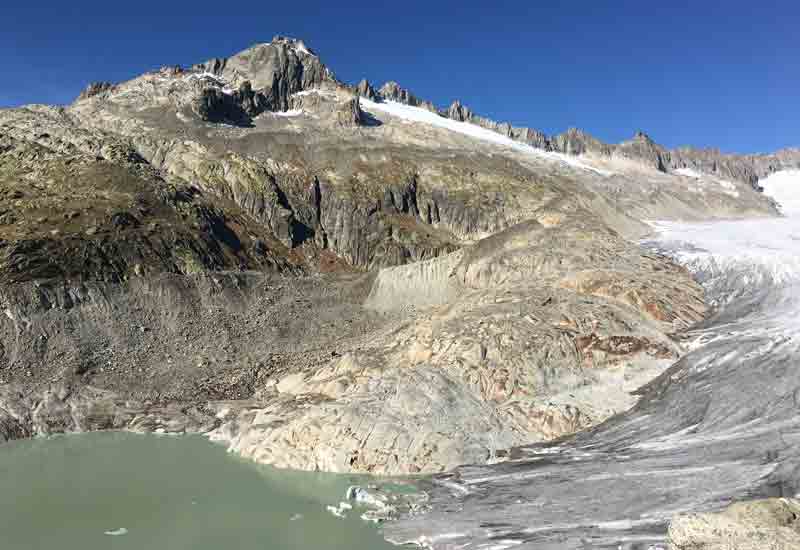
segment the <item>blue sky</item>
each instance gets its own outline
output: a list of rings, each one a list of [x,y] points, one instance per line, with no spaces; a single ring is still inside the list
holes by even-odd
[[[31,103],[69,103],[90,80],[121,81],[167,64],[186,65],[235,52],[279,34],[302,38],[342,80],[353,82],[365,76],[376,84],[392,78],[422,97],[444,107],[456,97],[482,115],[555,133],[576,125],[607,141],[621,141],[640,128],[665,145],[715,146],[725,151],[756,152],[800,145],[800,1],[674,0],[669,2],[581,0],[566,2],[464,0],[460,2],[417,1],[371,2],[216,2],[171,0],[124,2],[90,0],[71,2],[40,0],[33,2],[7,2],[3,7],[3,30],[0,35],[0,107]]]

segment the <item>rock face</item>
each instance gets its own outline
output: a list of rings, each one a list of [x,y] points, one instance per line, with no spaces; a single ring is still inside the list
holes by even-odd
[[[782,498],[739,503],[732,505],[720,513],[697,514],[679,517],[673,520],[669,527],[670,550],[788,550],[800,548],[800,501]]]
[[[363,79],[356,85],[356,92],[359,97],[363,97],[370,100],[374,100],[377,99],[377,94],[368,80]]]
[[[229,58],[216,58],[193,67],[196,71],[207,72],[222,78],[236,86],[248,81],[253,89],[259,92],[268,108],[273,111],[288,111],[291,95],[297,92],[313,88],[325,82],[334,81],[333,75],[309,49],[300,41],[277,36],[269,44],[259,44]]]
[[[88,85],[86,89],[79,95],[78,100],[85,99],[96,96],[113,89],[113,84],[109,82],[95,82]]]
[[[384,84],[377,92],[378,96],[384,100],[393,101],[407,105],[417,107],[421,107],[434,112],[438,112],[431,102],[424,101],[419,99],[409,91],[401,87],[397,82],[389,81]]]

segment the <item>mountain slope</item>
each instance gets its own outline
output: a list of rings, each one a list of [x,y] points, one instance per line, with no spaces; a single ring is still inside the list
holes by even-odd
[[[71,106],[0,109],[0,183],[2,189],[0,305],[6,314],[0,321],[0,423],[6,436],[103,427],[210,433],[257,460],[301,468],[389,473],[445,470],[466,462],[484,462],[509,446],[550,439],[590,426],[634,404],[633,386],[649,381],[683,353],[678,334],[706,314],[701,291],[686,271],[630,242],[652,231],[645,220],[775,216],[775,204],[756,190],[747,174],[762,170],[751,162],[747,173],[689,165],[679,174],[663,150],[643,136],[620,146],[605,146],[577,131],[561,139],[478,120],[458,105],[444,113],[391,82],[375,91],[366,81],[354,87],[339,82],[316,54],[299,41],[279,37],[226,59],[214,59],[189,68],[167,67],[118,84],[92,84]]]

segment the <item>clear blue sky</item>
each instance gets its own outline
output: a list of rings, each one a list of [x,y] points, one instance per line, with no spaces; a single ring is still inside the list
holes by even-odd
[[[69,103],[90,80],[121,81],[166,64],[188,65],[213,57],[226,56],[279,34],[302,38],[342,80],[353,82],[365,76],[377,84],[392,78],[422,97],[444,107],[457,97],[480,114],[555,133],[576,125],[607,141],[621,141],[640,128],[665,145],[717,146],[725,151],[756,152],[800,144],[800,0],[768,1],[737,0],[609,1],[598,0],[493,2],[482,0],[447,2],[409,0],[388,2],[296,1],[213,2],[172,0],[120,2],[93,0],[73,2],[39,0],[4,2],[0,40],[0,107],[34,102]]]

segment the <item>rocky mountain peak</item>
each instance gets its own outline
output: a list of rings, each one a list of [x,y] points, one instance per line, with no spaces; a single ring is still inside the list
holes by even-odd
[[[232,87],[239,87],[245,81],[249,82],[251,89],[265,97],[264,105],[271,111],[284,111],[288,109],[291,95],[298,92],[318,87],[325,82],[336,83],[335,76],[301,40],[277,36],[269,43],[257,44],[229,58],[215,58],[193,67],[195,71],[211,73],[223,79]]]
[[[395,101],[409,105],[415,106],[420,102],[409,90],[402,88],[396,81],[387,81],[377,92],[385,99]]]
[[[411,106],[424,108],[430,111],[438,113],[438,109],[429,101],[425,101],[420,99],[408,90],[402,87],[396,81],[388,81],[378,90],[378,94],[382,99],[405,104]]]
[[[655,148],[661,150],[665,150],[665,148],[659,144],[654,140],[645,132],[641,130],[637,130],[634,135],[632,139],[622,143],[635,143],[650,148]]]
[[[316,53],[306,46],[302,40],[283,36],[277,34],[268,45],[271,46],[282,46],[294,50],[297,54],[304,55],[316,56]]]
[[[589,153],[610,154],[610,147],[588,133],[576,127],[570,127],[563,133],[556,136],[551,140],[552,146],[555,150],[565,153],[565,154],[578,155]]]
[[[464,122],[465,121],[469,121],[473,116],[472,110],[461,104],[460,100],[455,100],[450,106],[447,111],[447,117],[451,119]]]
[[[104,82],[95,82],[91,83],[82,91],[78,97],[78,100],[86,99],[92,97],[97,96],[106,92],[113,89],[114,85],[110,82]]]
[[[370,83],[367,79],[362,79],[356,86],[355,93],[359,96],[371,100],[377,99],[377,95],[374,89]]]

